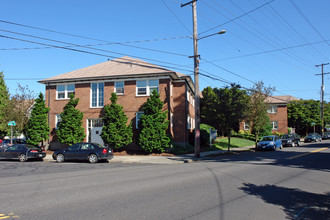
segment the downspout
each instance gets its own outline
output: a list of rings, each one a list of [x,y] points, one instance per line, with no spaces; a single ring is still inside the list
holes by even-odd
[[[51,92],[49,82],[47,82],[48,90],[48,106],[49,110],[48,115],[48,125],[50,129],[50,90]],[[50,143],[50,130],[48,133],[48,145],[47,149],[49,149]]]

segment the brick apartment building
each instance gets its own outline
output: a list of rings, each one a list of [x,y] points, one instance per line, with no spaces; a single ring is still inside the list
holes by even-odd
[[[267,105],[268,103],[268,108],[267,112],[271,122],[273,132],[286,133],[288,133],[288,122],[287,109],[287,105],[292,101],[298,100],[298,99],[292,96],[286,95],[288,96],[269,96],[266,100]],[[244,122],[240,122],[240,130],[250,130],[250,126],[249,123]]]
[[[153,90],[157,90],[160,94],[160,98],[164,103],[164,110],[168,110],[168,116],[169,124],[168,133],[172,135],[173,142],[179,144],[187,144],[194,125],[194,90],[193,83],[190,77],[186,75],[151,64],[141,60],[128,57],[124,57],[98,64],[63,74],[39,81],[46,86],[46,104],[50,109],[49,115],[50,137],[50,148],[56,148],[60,146],[57,140],[56,133],[56,129],[57,125],[60,121],[60,114],[67,103],[69,99],[69,94],[74,93],[76,98],[80,99],[77,108],[84,113],[83,124],[86,136],[85,142],[95,142],[104,144],[100,136],[103,124],[102,119],[103,114],[102,111],[104,106],[110,103],[111,92],[115,92],[118,96],[118,104],[122,105],[125,112],[132,124],[133,130],[136,136],[139,118],[143,114],[142,107]]]

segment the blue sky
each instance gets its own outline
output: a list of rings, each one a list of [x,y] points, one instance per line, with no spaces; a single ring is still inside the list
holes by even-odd
[[[193,70],[193,59],[189,58],[193,53],[192,30],[192,10],[190,6],[180,7],[184,0],[144,0],[140,1],[126,0],[59,0],[55,1],[35,0],[1,0],[0,27],[0,71],[4,72],[6,84],[11,94],[16,93],[17,83],[26,86],[37,93],[46,91],[44,86],[36,81],[57,75],[126,55],[144,60],[192,76]],[[330,62],[330,31],[329,27],[330,17],[330,0],[246,0],[242,1],[228,0],[198,0],[197,5],[198,27],[199,38],[226,29],[226,34],[204,38],[199,41],[199,53],[201,57],[200,68],[202,74],[200,78],[200,90],[207,86],[216,87],[223,87],[229,84],[223,82],[237,83],[246,88],[251,88],[254,82],[263,81],[266,86],[276,87],[273,95],[290,95],[304,99],[320,99],[321,77],[315,75],[321,73],[321,68],[314,65]],[[95,55],[57,48],[51,46],[69,47],[73,45],[92,45],[99,50],[81,47],[70,47],[78,50],[102,54]],[[330,75],[325,75],[325,100],[330,102],[329,81]],[[330,72],[330,64],[324,67],[324,72]],[[40,44],[25,42],[32,41]],[[108,44],[113,42],[122,44]],[[52,41],[39,38],[51,39]],[[83,37],[71,36],[78,35]]]

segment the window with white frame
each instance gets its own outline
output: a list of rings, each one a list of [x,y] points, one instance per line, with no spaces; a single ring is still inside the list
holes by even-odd
[[[139,96],[143,96],[147,95],[148,97],[155,89],[158,93],[159,91],[159,81],[158,79],[156,80],[137,80],[136,83],[136,95]]]
[[[136,128],[139,129],[139,123],[142,115],[144,115],[144,112],[136,112]]]
[[[55,129],[58,129],[59,125],[62,120],[60,114],[56,114],[55,117]]]
[[[75,85],[73,84],[66,84],[64,85],[57,85],[57,92],[56,90],[57,94],[57,99],[68,99],[70,98],[70,94],[74,94],[75,90]]]
[[[118,94],[124,94],[124,81],[118,81],[120,82],[115,82],[115,93]]]
[[[189,103],[190,99],[190,94],[188,90],[187,92],[187,100]]]
[[[191,129],[191,118],[188,114],[187,119],[187,129]]]
[[[170,96],[172,96],[173,92],[173,85],[171,81],[170,83]]]
[[[250,130],[250,123],[248,122],[244,122],[244,130]]]
[[[104,83],[91,83],[91,107],[103,107],[104,105]]]
[[[269,105],[267,111],[267,113],[277,113],[277,105]]]
[[[271,122],[272,130],[277,130],[278,128],[278,121],[273,121]]]

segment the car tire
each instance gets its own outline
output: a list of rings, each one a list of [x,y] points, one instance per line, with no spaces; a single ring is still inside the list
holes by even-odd
[[[92,154],[90,155],[89,155],[88,159],[90,163],[97,163],[98,162],[98,158],[97,155],[93,154]]]
[[[277,150],[276,145],[274,145],[273,150],[276,151]]]
[[[20,154],[19,157],[18,157],[20,162],[24,162],[28,159],[27,158],[25,154]]]
[[[301,144],[300,141],[298,141],[297,144],[298,148]]]
[[[293,141],[292,146],[293,147],[295,147],[295,143]]]
[[[60,163],[64,162],[64,155],[63,154],[59,154],[56,156],[56,160],[59,164]]]

